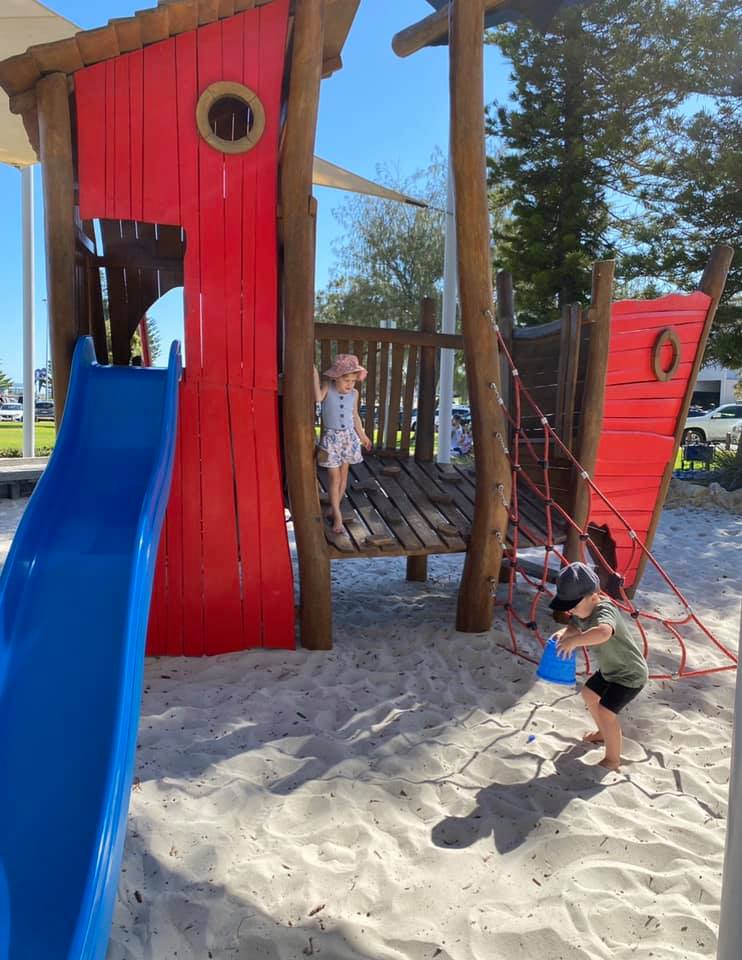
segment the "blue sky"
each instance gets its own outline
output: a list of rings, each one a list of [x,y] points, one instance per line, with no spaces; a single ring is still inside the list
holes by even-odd
[[[447,47],[426,49],[402,61],[390,50],[394,33],[431,12],[426,0],[364,0],[343,53],[344,69],[323,82],[316,148],[318,155],[373,180],[377,164],[385,162],[405,176],[426,165],[436,146],[445,150],[448,139],[448,90]],[[16,170],[0,165],[0,208],[4,213],[0,234],[0,289],[3,295],[0,316],[0,367],[15,380],[20,380],[22,359],[21,348],[22,287],[20,249],[20,175]],[[147,4],[131,0],[102,0],[94,5],[87,0],[47,0],[47,5],[84,28],[98,27],[111,18],[128,16]],[[318,187],[317,287],[324,286],[333,261],[332,241],[338,234],[331,210],[341,202],[344,194]],[[37,203],[36,282],[37,338],[35,366],[44,366],[47,334],[40,174],[37,166],[35,173]],[[494,47],[486,47],[486,98],[504,100],[509,87],[507,65]],[[177,311],[164,305],[157,314],[165,341],[177,332]]]

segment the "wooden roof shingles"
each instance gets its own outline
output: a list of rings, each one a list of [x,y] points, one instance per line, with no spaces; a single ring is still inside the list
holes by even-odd
[[[79,32],[70,38],[32,46],[25,52],[0,62],[0,86],[8,94],[12,111],[21,115],[33,147],[38,150],[34,89],[39,79],[47,74],[60,72],[69,75],[87,66],[117,57],[196,28],[272,2],[272,0],[159,0],[158,6],[138,11],[131,17],[110,20],[104,27]],[[327,0],[323,52],[324,78],[342,67],[341,53],[361,0]]]

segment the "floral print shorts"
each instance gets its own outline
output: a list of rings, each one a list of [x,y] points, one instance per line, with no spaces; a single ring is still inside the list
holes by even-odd
[[[337,468],[344,464],[356,464],[363,461],[360,439],[355,429],[328,429],[323,432],[319,444],[319,465],[328,468]]]

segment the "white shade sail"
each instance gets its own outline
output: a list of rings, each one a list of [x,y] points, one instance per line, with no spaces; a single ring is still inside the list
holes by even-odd
[[[425,202],[408,196],[370,181],[327,161],[315,156],[313,168],[313,184],[320,186],[324,186],[356,193],[375,196],[424,208],[429,205]]]
[[[74,35],[80,30],[75,24],[53,12],[37,0],[0,0],[0,60],[23,53],[32,45],[60,40]],[[28,141],[21,118],[10,113],[8,96],[0,89],[0,162],[20,167],[36,164],[37,158]]]

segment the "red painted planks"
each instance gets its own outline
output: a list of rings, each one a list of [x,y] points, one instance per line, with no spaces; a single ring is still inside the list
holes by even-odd
[[[204,619],[205,653],[212,654],[234,651],[242,648],[242,615],[241,611],[236,517],[230,432],[226,386],[203,385],[200,389],[201,449],[203,537]]]
[[[634,375],[624,370],[608,371],[606,396],[613,398],[623,396],[629,399],[673,397],[683,397],[692,368],[692,363],[682,363],[670,381],[657,381],[652,371],[651,378]]]
[[[619,332],[625,332],[631,330],[646,331],[650,329],[660,329],[664,327],[698,321],[706,316],[711,297],[698,291],[688,295],[674,294],[654,300],[640,301],[618,301],[612,305],[612,338]]]
[[[105,63],[106,128],[105,137],[105,218],[115,219],[115,152],[116,128],[114,120],[115,116],[115,61],[111,60]]]
[[[199,411],[198,384],[189,381],[186,370],[186,378],[181,387],[180,404],[182,483],[183,603],[183,653],[188,656],[198,656],[204,653],[202,542],[201,452],[200,439],[201,428]]]
[[[166,541],[167,523],[164,522],[161,533],[150,606],[146,647],[146,654],[150,656],[161,656],[167,654],[166,631],[167,615],[166,572],[166,562],[167,550]]]
[[[598,460],[603,462],[622,461],[627,460],[639,466],[666,460],[674,446],[672,439],[661,435],[648,432],[631,434],[617,433],[605,430],[601,435],[598,452]]]
[[[86,220],[105,216],[105,199],[106,193],[105,160],[106,112],[105,63],[100,63],[75,73],[75,96],[76,106],[79,186],[81,219]]]
[[[255,425],[255,412],[253,402],[253,391],[232,385],[228,389],[234,455],[235,487],[237,495],[237,511],[241,569],[243,632],[244,645],[247,649],[262,646],[262,611],[261,596],[263,588],[261,569],[260,516],[263,506],[258,497],[258,452],[256,448]]]
[[[260,187],[259,173],[267,161],[261,160],[267,147],[262,141],[257,146],[242,157],[243,169],[242,210],[242,323],[241,327],[242,347],[242,383],[251,388],[255,381],[255,344],[256,290],[259,285],[256,264],[256,251],[258,246],[257,203]],[[258,91],[260,79],[260,36],[258,12],[254,11],[243,16],[243,81],[250,89]]]
[[[235,322],[235,318],[225,315],[225,247],[224,224],[224,155],[201,139],[199,145],[199,190],[200,224],[199,236],[201,265],[203,380],[215,384],[225,384],[227,376],[227,324]],[[199,87],[201,92],[211,84],[222,79],[222,23],[216,22],[200,28],[197,38]]]
[[[653,416],[649,421],[645,418],[639,417],[605,417],[603,424],[604,428],[612,431],[631,432],[643,431],[650,427],[652,432],[668,436],[674,436],[677,420],[677,416],[664,418]]]
[[[132,175],[130,145],[130,58],[125,55],[112,61],[114,72],[114,92],[113,125],[115,132],[113,163],[113,216],[117,219],[128,220],[132,219],[131,190],[131,179]]]
[[[176,656],[182,656],[184,652],[183,622],[183,507],[182,448],[184,431],[191,429],[192,425],[179,423],[171,488],[167,512],[167,621],[165,626],[166,654]],[[182,413],[182,400],[178,411]]]
[[[144,48],[143,53],[143,213],[144,221],[177,225],[181,222],[179,204],[179,160],[176,63],[176,41],[172,39]]]
[[[129,55],[130,135],[130,150],[131,218],[139,221],[143,220],[143,185],[144,163],[143,145],[144,123],[144,102],[143,75],[144,63],[142,51],[138,51]]]
[[[286,529],[279,452],[277,398],[275,392],[256,390],[254,394],[255,424],[257,449],[260,453],[258,480],[260,511],[260,536],[261,558],[263,646],[275,648],[293,648],[295,644],[295,631],[292,571]]]
[[[653,418],[672,417],[677,418],[682,401],[678,398],[634,400],[614,400],[607,395],[604,410],[604,417],[637,417],[646,420],[644,432],[655,432],[652,426]]]
[[[178,81],[177,100],[177,124],[178,128],[180,173],[179,182],[179,201],[181,213],[181,221],[186,233],[186,249],[184,267],[184,315],[185,363],[189,378],[194,379],[200,374],[202,364],[199,217],[199,145],[201,141],[194,120],[198,98],[196,32],[192,31],[178,36],[176,40],[176,69]]]
[[[651,351],[661,332],[656,329],[650,330],[631,330],[623,331],[618,323],[612,331],[609,366],[613,364],[622,352],[638,350]],[[687,323],[674,327],[671,323],[668,328],[673,329],[681,345],[689,343],[694,351],[706,316],[699,314],[697,323]]]
[[[256,223],[256,276],[259,280],[256,289],[255,338],[255,366],[254,381],[256,389],[277,390],[277,343],[275,322],[278,292],[277,261],[278,256],[276,226],[277,206],[278,139],[280,130],[280,94],[283,69],[283,57],[271,56],[269,51],[284,50],[287,30],[288,0],[275,0],[275,2],[257,9],[260,19],[260,88],[266,114],[266,128],[260,144],[260,187],[257,198]]]

